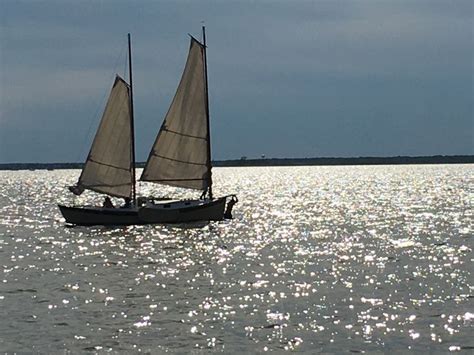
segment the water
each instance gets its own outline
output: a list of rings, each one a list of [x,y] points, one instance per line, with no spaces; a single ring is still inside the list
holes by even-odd
[[[214,170],[216,195],[236,192],[240,198],[233,221],[188,226],[66,227],[56,206],[56,202],[72,202],[64,187],[76,181],[79,171],[34,171],[0,172],[0,351],[7,352],[75,353],[82,352],[178,352],[182,353],[290,351],[313,353],[416,351],[430,352],[473,351],[474,307],[473,225],[474,165],[439,165],[429,166],[218,168]],[[169,194],[171,190],[147,185],[146,192],[161,195]],[[97,197],[87,192],[82,199],[89,202]]]

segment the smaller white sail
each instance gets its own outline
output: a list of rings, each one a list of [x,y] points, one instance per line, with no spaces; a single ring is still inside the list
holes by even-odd
[[[84,166],[76,188],[70,189],[75,193],[81,193],[83,189],[87,189],[106,194],[119,197],[130,197],[132,189],[132,150],[130,95],[129,85],[121,78],[117,76],[114,83],[99,126],[90,151]]]
[[[211,185],[210,158],[208,147],[209,134],[208,129],[208,120],[206,107],[207,103],[207,97],[205,77],[204,46],[192,37],[185,69],[175,95],[151,151],[141,177],[141,181],[147,181],[186,188],[205,190]]]

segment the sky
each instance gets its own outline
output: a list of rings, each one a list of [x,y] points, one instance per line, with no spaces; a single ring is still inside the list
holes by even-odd
[[[86,1],[24,1],[0,0],[0,163],[23,162],[80,162],[85,160],[116,73],[126,75],[126,35],[132,33],[134,94],[137,160],[145,161],[176,89],[183,70],[189,45],[188,32],[200,39],[202,22],[206,24],[213,160],[236,159],[242,157],[334,157],[474,154],[474,81],[473,2],[469,0],[444,1],[432,0],[224,1]]]

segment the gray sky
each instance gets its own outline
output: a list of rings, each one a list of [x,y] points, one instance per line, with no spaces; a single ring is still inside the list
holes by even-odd
[[[0,0],[0,162],[56,162],[83,161],[86,156],[116,72],[123,75],[126,61],[126,34],[131,31],[133,39],[135,110],[138,160],[145,160],[176,89],[185,61],[189,44],[188,32],[200,38],[201,21],[205,21],[207,28],[213,159],[227,159],[264,154],[268,157],[369,156],[474,154],[473,81],[473,4],[472,0],[382,1],[368,0],[338,1],[15,1]]]

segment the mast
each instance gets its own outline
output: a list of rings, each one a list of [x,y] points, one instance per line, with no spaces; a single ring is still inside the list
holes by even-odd
[[[131,36],[128,32],[128,45],[129,67],[129,73],[130,95],[130,103],[131,117],[130,121],[131,137],[131,165],[130,167],[132,175],[132,197],[131,195],[133,205],[136,206],[136,183],[135,160],[135,145],[134,122],[134,116],[133,95],[133,91],[132,68],[131,43]]]
[[[207,52],[206,39],[205,26],[202,26],[203,38],[204,61],[205,89],[206,102],[205,105],[206,111],[207,137],[207,150],[208,160],[207,164],[208,174],[208,184],[209,198],[211,199],[213,198],[212,189],[212,175],[211,171],[212,167],[211,156],[210,128],[209,100],[208,89],[208,83],[207,60]]]

